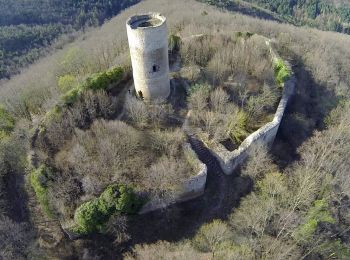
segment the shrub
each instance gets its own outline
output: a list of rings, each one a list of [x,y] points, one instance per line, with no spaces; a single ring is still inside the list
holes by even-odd
[[[329,128],[338,124],[350,125],[350,118],[347,113],[344,113],[344,111],[349,111],[350,109],[350,101],[345,98],[340,100],[336,108],[335,108],[328,114],[324,120],[325,125]]]
[[[58,119],[61,115],[62,111],[62,107],[61,107],[58,105],[57,105],[52,108],[52,109],[47,112],[44,118],[44,123],[47,123],[51,121],[51,120]]]
[[[111,217],[106,225],[106,232],[111,235],[115,238],[114,243],[116,245],[125,242],[131,238],[129,234],[127,233],[128,225],[127,225],[128,220],[127,216],[119,215],[120,214],[116,214]]]
[[[185,141],[186,141],[186,137],[182,131],[178,128],[177,128],[173,131],[162,131],[158,130],[153,132],[151,136],[151,144],[153,148],[154,149],[160,154],[164,154],[170,157],[180,157],[182,152],[182,146]]]
[[[121,67],[116,67],[104,72],[97,73],[86,79],[86,81],[80,85],[79,85],[72,89],[64,95],[63,94],[62,99],[65,105],[71,105],[76,102],[79,96],[86,90],[108,90],[112,84],[117,84],[123,78],[125,70]]]
[[[264,177],[263,179],[257,181],[256,183],[257,193],[260,197],[262,199],[267,201],[272,198],[273,199],[277,201],[280,199],[281,201],[279,202],[282,202],[284,198],[283,195],[286,194],[287,190],[286,180],[285,175],[282,174],[278,172],[267,172]],[[267,166],[265,170],[270,170]],[[272,166],[271,169],[272,171]]]
[[[200,162],[197,156],[197,155],[191,147],[189,146],[184,148],[184,155],[186,159],[186,160],[191,168],[194,172],[198,172],[200,169]]]
[[[63,95],[62,99],[63,99],[65,104],[68,105],[74,104],[78,99],[78,97],[79,97],[81,93],[81,89],[77,87],[73,89],[72,89],[65,94]]]
[[[83,204],[76,210],[74,218],[79,227],[78,232],[81,233],[85,234],[98,231],[101,227],[101,225],[107,221],[107,214],[104,214],[104,212],[100,210],[99,203],[99,199],[94,199],[96,200],[89,201]]]
[[[235,35],[237,38],[241,38],[241,37],[245,39],[247,39],[254,35],[253,33],[247,32],[236,32]]]
[[[299,227],[296,232],[294,236],[297,240],[306,241],[310,239],[316,231],[317,227],[320,222],[334,223],[336,221],[335,220],[331,215],[328,209],[329,206],[327,201],[324,199],[320,199],[322,200],[317,200],[314,202],[314,206],[309,209],[306,219],[305,223],[300,226]]]
[[[125,104],[125,108],[128,116],[133,122],[139,125],[143,125],[146,124],[149,118],[148,111],[146,105],[143,101],[139,100],[138,99],[133,97],[129,97],[126,102]]]
[[[45,116],[43,122],[39,127],[40,132],[36,141],[36,146],[43,150],[45,153],[50,152],[54,153],[58,151],[60,147],[64,144],[67,139],[70,138],[74,129],[74,126],[72,122],[72,117],[68,110],[59,106],[56,106],[48,112]]]
[[[169,37],[168,41],[169,43],[169,51],[171,52],[175,52],[179,51],[181,42],[181,38],[179,36],[172,34]]]
[[[120,67],[116,67],[104,72],[98,73],[88,78],[85,83],[82,86],[83,89],[88,89],[97,90],[101,89],[106,90],[109,88],[112,83],[116,83],[121,80],[124,74],[124,69]]]
[[[29,134],[25,128],[29,126],[22,120],[18,120],[16,129],[8,135],[3,132],[5,136],[0,136],[0,220],[1,218],[1,214],[10,214],[15,205],[15,203],[23,200],[24,194],[21,189],[20,181],[27,165],[27,158],[29,146]],[[17,194],[18,198],[13,198],[14,194]],[[1,243],[1,238],[0,241],[0,248],[2,248]],[[1,258],[1,252],[0,254],[0,260]],[[2,137],[6,138],[1,139]]]
[[[274,106],[277,102],[279,97],[277,89],[273,89],[275,88],[265,85],[262,89],[262,93],[257,94],[259,95],[249,97],[249,98],[246,103],[245,110],[247,111],[248,117],[248,127],[249,129],[253,129],[257,127],[258,126],[259,128],[259,124],[262,120],[264,123],[264,117],[270,112],[274,111]]]
[[[290,70],[286,65],[282,59],[277,59],[273,64],[275,76],[277,83],[281,86],[289,79],[291,74]]]
[[[190,244],[190,243],[186,241],[177,243],[171,243],[164,241],[159,241],[154,244],[139,244],[134,247],[132,252],[124,254],[123,259],[128,260],[137,260],[171,259],[175,260],[186,259],[211,259],[205,255],[201,253],[196,252],[194,248]]]
[[[40,133],[37,140],[37,144],[43,149],[44,148],[46,152],[49,151],[55,153],[59,150],[66,141],[71,139],[75,127],[85,129],[94,121],[94,119],[102,117],[107,119],[116,114],[119,108],[115,97],[107,95],[105,91],[101,90],[95,91],[90,90],[82,92],[79,99],[77,95],[70,98],[75,99],[73,107],[68,107],[57,105],[46,114],[43,122],[40,127]]]
[[[34,240],[35,234],[28,223],[15,221],[7,217],[0,214],[0,259],[16,259],[20,260],[28,258],[28,252],[30,249],[30,247]]]
[[[31,120],[32,119],[32,115],[39,115],[43,114],[46,110],[45,109],[45,102],[49,101],[51,93],[48,89],[41,89],[37,87],[36,88],[34,83],[34,86],[27,89],[24,89],[18,96],[20,99],[22,104],[25,111],[26,117]]]
[[[106,72],[103,72],[99,73],[87,78],[85,82],[81,87],[83,89],[90,89],[94,90],[101,89],[107,89],[108,85],[109,87],[110,80]]]
[[[231,50],[238,47],[231,43],[229,45],[224,48],[220,49],[215,54],[208,63],[205,70],[205,74],[207,78],[211,83],[215,85],[219,85],[227,80],[228,77],[234,73],[233,68],[236,65],[233,63],[232,56],[233,51]],[[227,43],[222,43],[225,44]]]
[[[159,160],[150,167],[147,174],[143,178],[142,187],[148,191],[154,196],[158,198],[167,197],[172,197],[177,192],[181,189],[181,185],[186,177],[192,172],[187,162],[173,157],[162,156]]]
[[[232,232],[227,224],[219,220],[214,220],[212,223],[206,224],[202,226],[193,240],[193,243],[196,248],[203,252],[210,252],[214,255],[215,252],[219,249],[221,244],[232,239]]]
[[[250,148],[248,152],[248,158],[242,170],[242,175],[251,177],[254,181],[261,179],[267,173],[276,171],[276,165],[274,165],[271,157],[266,146],[262,143],[257,143]]]
[[[86,234],[94,232],[103,232],[108,221],[113,214],[118,213],[135,214],[139,210],[143,203],[134,192],[132,188],[124,185],[111,185],[101,194],[99,198],[86,202],[77,208],[74,217],[75,222],[79,226],[73,230],[79,233]]]
[[[99,90],[95,91],[89,90],[83,92],[80,97],[78,101],[74,105],[74,107],[69,109],[73,117],[74,125],[80,128],[84,128],[94,121],[93,120],[100,117],[108,119],[116,113],[119,109],[118,104],[113,96],[109,96],[104,90]]]
[[[221,88],[219,88],[215,90],[210,94],[210,101],[212,109],[216,112],[224,113],[225,112],[225,108],[229,99],[229,95]]]
[[[218,48],[219,50],[221,44],[220,39],[217,39],[212,36],[204,35],[206,36],[196,37],[187,41],[184,41],[182,45],[180,50],[181,54],[181,58],[186,65],[198,65],[203,67],[206,66],[215,53]]]
[[[189,89],[189,93],[188,93],[190,96],[195,93],[199,91],[204,93],[209,94],[211,87],[210,85],[204,84],[195,84]]]
[[[62,93],[66,93],[70,90],[77,84],[77,80],[76,79],[73,75],[68,74],[66,75],[60,76],[58,79],[58,86],[59,88]]]
[[[240,110],[238,110],[231,118],[228,123],[227,128],[228,134],[231,140],[237,144],[241,144],[248,135],[248,133],[246,129],[247,125],[247,119],[248,121],[247,115],[244,111]]]
[[[127,184],[134,180],[141,177],[140,170],[150,165],[158,156],[151,145],[149,134],[145,131],[138,131],[129,125],[117,120],[112,121],[96,120],[87,131],[77,130],[74,138],[70,144],[60,151],[63,156],[56,155],[56,166],[61,169],[73,168],[75,173],[84,178],[88,176],[95,181],[97,189],[105,187],[112,181]]]
[[[30,181],[31,185],[34,190],[36,196],[41,206],[44,211],[49,217],[53,217],[54,215],[49,203],[48,194],[48,186],[49,178],[50,178],[52,174],[49,169],[45,168],[47,167],[43,165],[37,169],[31,172],[30,177]]]
[[[148,103],[147,105],[147,109],[149,121],[149,124],[155,128],[160,128],[161,125],[167,124],[167,120],[169,115],[173,114],[174,112],[173,108],[171,104],[162,104],[160,103],[156,104]]]
[[[68,49],[62,58],[63,59],[59,61],[59,67],[60,73],[64,74],[69,73],[77,76],[86,75],[87,72],[91,71],[92,63],[89,56],[84,49],[76,47],[73,47]]]
[[[320,245],[320,247],[318,251],[322,253],[321,254],[326,256],[330,256],[334,259],[349,259],[350,257],[350,251],[346,244],[344,243],[339,239],[334,239],[334,238],[330,241],[328,241]]]
[[[189,103],[191,108],[196,110],[201,111],[207,107],[207,104],[210,93],[210,88],[212,88],[208,85],[202,84],[196,84],[192,86],[189,91]]]
[[[119,198],[118,198],[115,206],[118,211],[122,213],[130,214],[134,214],[138,212],[138,211],[141,207],[143,203],[137,196],[134,192],[132,188],[125,185],[121,185],[119,188]]]
[[[120,80],[121,80],[124,75],[125,71],[125,69],[121,67],[116,67],[114,68],[113,68],[107,71],[106,74],[110,81],[112,82],[116,82]]]
[[[14,128],[15,122],[14,118],[2,107],[0,105],[0,140],[4,137],[8,135]]]

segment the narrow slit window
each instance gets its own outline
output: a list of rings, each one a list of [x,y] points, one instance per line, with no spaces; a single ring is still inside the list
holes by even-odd
[[[159,66],[155,65],[153,65],[152,71],[155,72],[159,71]]]

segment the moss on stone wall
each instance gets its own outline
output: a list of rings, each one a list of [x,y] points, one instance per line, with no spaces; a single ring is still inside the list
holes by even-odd
[[[289,68],[288,68],[283,60],[279,58],[279,59],[276,60],[273,65],[274,69],[275,77],[277,82],[279,86],[283,86],[284,83],[290,78],[291,74],[291,72]]]

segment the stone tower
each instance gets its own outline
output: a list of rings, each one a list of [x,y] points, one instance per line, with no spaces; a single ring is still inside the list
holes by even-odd
[[[128,20],[126,24],[133,70],[133,74],[135,89],[138,95],[146,100],[163,101],[169,96],[170,90],[169,70],[168,51],[168,34],[166,22],[166,18],[160,14],[156,13],[151,13],[149,14],[132,16]]]

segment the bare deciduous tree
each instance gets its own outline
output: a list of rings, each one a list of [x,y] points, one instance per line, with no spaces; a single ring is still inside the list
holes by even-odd
[[[1,215],[0,220],[0,259],[26,259],[28,252],[28,247],[32,241],[34,237],[34,233],[33,232],[26,223],[17,223],[13,221],[9,218]]]
[[[215,254],[223,243],[232,239],[232,234],[230,229],[227,224],[223,222],[218,220],[214,220],[214,221],[208,224],[203,225],[198,232],[193,241],[194,246],[203,252],[208,252],[212,253],[212,257],[215,258]]]
[[[261,143],[257,143],[257,144],[251,147],[248,154],[248,158],[242,170],[242,174],[250,177],[254,180],[256,180],[260,179],[266,174],[277,170],[277,167],[273,162],[270,155],[269,155],[267,147],[263,144]]]
[[[149,116],[147,110],[147,108],[144,102],[133,97],[129,97],[126,102],[125,107],[126,111],[128,115],[131,119],[133,121],[137,124],[142,125],[142,124],[146,124]]]
[[[210,95],[210,103],[214,112],[223,113],[225,112],[227,102],[229,101],[229,95],[221,88],[216,88]]]

